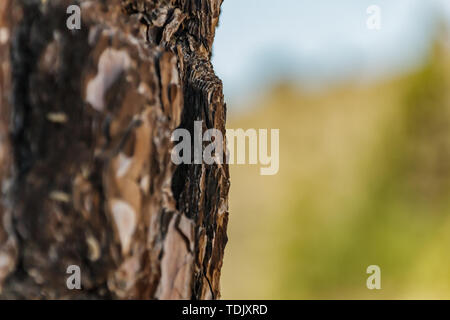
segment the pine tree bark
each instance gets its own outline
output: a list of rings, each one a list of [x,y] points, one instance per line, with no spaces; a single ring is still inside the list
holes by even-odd
[[[203,120],[203,130],[215,128],[225,133],[226,110],[221,82],[215,75],[210,61],[215,30],[219,19],[221,0],[1,0],[0,7],[0,171],[1,191],[0,214],[0,298],[16,299],[216,299],[220,297],[219,278],[227,235],[229,174],[227,165],[174,165],[171,160],[171,133],[177,128],[186,128],[193,134],[194,120]],[[73,4],[81,6],[81,30],[70,30],[66,27],[67,7]],[[66,284],[70,264],[80,266],[82,290],[69,290]]]

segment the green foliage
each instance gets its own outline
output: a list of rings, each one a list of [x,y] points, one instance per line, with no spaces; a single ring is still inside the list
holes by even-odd
[[[253,189],[246,181],[255,174],[250,167],[232,168],[233,184],[231,198],[230,252],[240,259],[239,264],[256,271],[255,278],[240,279],[231,254],[226,257],[224,268],[224,296],[230,298],[350,298],[450,298],[450,278],[450,260],[444,257],[450,250],[449,232],[450,222],[450,102],[449,94],[450,80],[448,54],[437,44],[427,64],[415,74],[365,88],[344,87],[318,97],[307,97],[286,86],[273,91],[264,101],[262,110],[235,125],[247,127],[261,127],[274,122],[280,126],[281,148],[280,176]],[[366,268],[373,264],[381,266],[383,290],[371,291],[366,288]],[[253,190],[257,199],[243,202],[240,197],[248,197],[246,190]],[[253,242],[242,236],[247,227],[249,237],[256,237],[258,241]],[[265,263],[272,265],[272,273],[261,271]],[[255,248],[265,245],[266,251],[255,254]],[[249,289],[241,290],[243,285],[255,288],[255,292]],[[259,216],[257,224],[249,217]],[[232,220],[239,220],[240,227],[236,227]],[[245,251],[247,255],[240,255],[239,250]],[[235,239],[233,232],[239,229]]]

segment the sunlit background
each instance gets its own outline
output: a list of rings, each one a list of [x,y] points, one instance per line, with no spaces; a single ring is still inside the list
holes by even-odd
[[[280,170],[276,176],[259,176],[259,166],[231,166],[232,183],[230,199],[229,241],[224,262],[222,282],[222,297],[232,299],[315,299],[348,298],[361,299],[450,298],[450,32],[450,1],[398,0],[394,1],[336,0],[225,0],[215,45],[213,63],[223,82],[229,113],[228,128],[280,128]],[[380,265],[382,290],[367,290],[366,267]],[[381,7],[381,30],[367,29],[367,9],[371,4]]]

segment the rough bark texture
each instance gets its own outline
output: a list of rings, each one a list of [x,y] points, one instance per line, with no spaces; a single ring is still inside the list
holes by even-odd
[[[229,173],[227,165],[174,165],[170,157],[173,144],[170,140],[173,130],[180,127],[193,131],[194,120],[203,120],[203,129],[214,128],[225,131],[226,109],[223,99],[221,81],[215,76],[210,60],[215,29],[219,19],[221,0],[0,0],[0,172],[1,186],[0,219],[0,298],[173,299],[214,299],[219,297],[219,281],[224,249],[227,239]],[[67,6],[78,3],[82,10],[82,30],[67,30]],[[77,265],[81,267],[82,290],[69,290],[66,285],[68,265]]]

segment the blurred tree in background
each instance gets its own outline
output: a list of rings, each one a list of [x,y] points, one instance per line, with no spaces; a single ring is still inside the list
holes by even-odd
[[[257,169],[246,166],[233,166],[232,171],[233,185],[230,202],[234,218],[231,222],[229,251],[226,255],[224,269],[224,295],[228,298],[435,298],[450,298],[450,232],[450,60],[449,49],[440,40],[449,36],[444,33],[436,42],[425,65],[417,72],[366,85],[344,84],[330,91],[317,94],[304,94],[291,83],[281,84],[255,102],[260,108],[239,119],[231,119],[230,127],[280,128],[280,173],[274,177],[257,177]],[[366,268],[370,265],[380,265],[382,277],[382,291],[366,289]],[[254,195],[243,197],[244,191],[251,188]],[[244,232],[250,229],[255,236],[251,238]],[[252,188],[247,181],[253,181]]]

